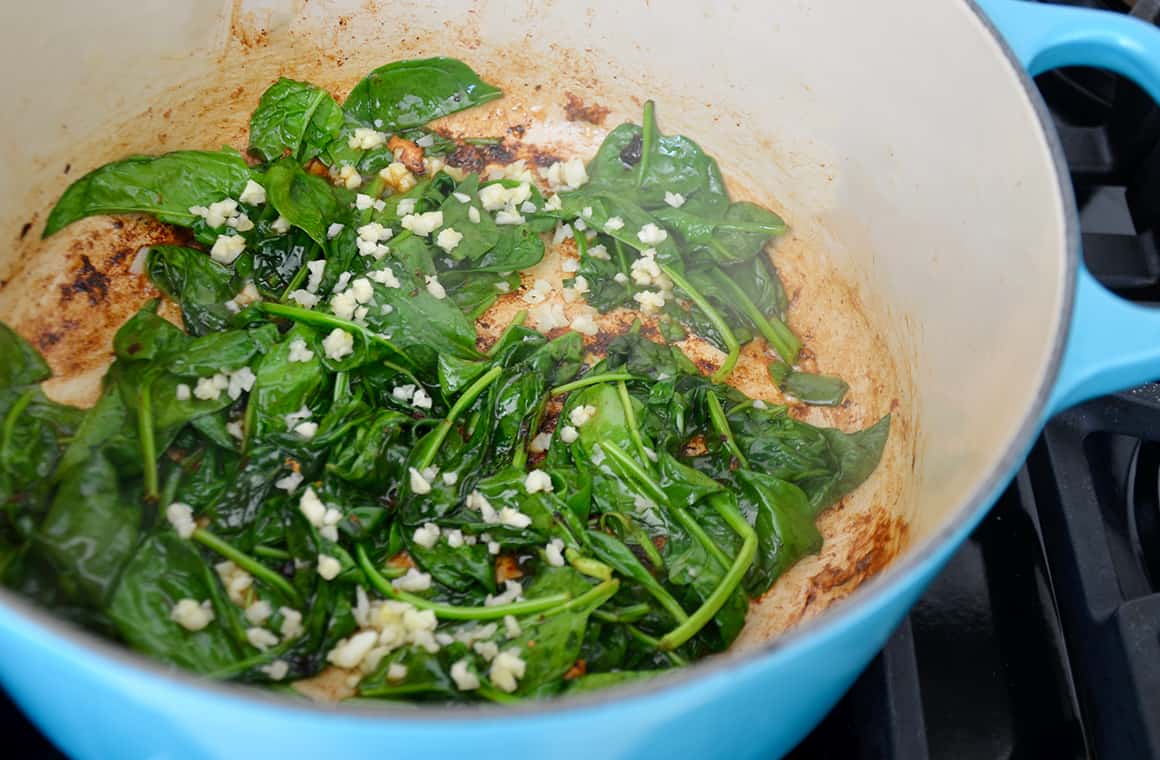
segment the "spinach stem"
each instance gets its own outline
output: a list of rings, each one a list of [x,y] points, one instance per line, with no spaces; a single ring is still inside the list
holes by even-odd
[[[545,394],[540,400],[538,404],[534,415],[528,427],[528,431],[539,431],[543,420],[543,416],[547,406],[548,397]],[[513,456],[513,466],[519,469],[523,469],[527,460],[529,452],[530,440],[526,445],[522,445],[517,448]]]
[[[153,378],[146,378],[141,384],[138,393],[139,408],[138,413],[138,432],[141,448],[145,496],[148,501],[155,503],[159,496],[156,442],[155,444],[151,404],[151,391]]]
[[[361,702],[369,702],[373,700],[376,707],[382,706],[378,700],[387,699],[394,699],[411,695],[422,694],[428,691],[429,685],[419,684],[410,685],[403,683],[372,689],[365,689],[360,686],[359,691],[359,697],[342,700],[346,704],[352,703],[356,699]]]
[[[417,608],[431,610],[440,618],[450,620],[488,620],[499,619],[509,614],[518,616],[544,612],[569,602],[571,596],[565,592],[502,605],[478,607],[468,607],[449,605],[431,601],[423,597],[397,589],[377,570],[368,555],[364,546],[360,545],[356,547],[356,559],[371,585],[377,590],[389,598],[408,603]]]
[[[335,376],[335,382],[332,397],[332,402],[337,402],[341,399],[346,396],[349,391],[349,374],[345,371],[338,371]]]
[[[709,497],[710,502],[725,521],[743,540],[741,548],[722,581],[689,618],[660,639],[657,647],[662,651],[670,651],[684,644],[712,619],[738,587],[753,562],[758,542],[756,533],[725,494],[715,494]]]
[[[652,609],[648,603],[641,602],[636,604],[621,608],[615,612],[611,612],[603,610],[594,610],[592,616],[603,622],[621,624],[632,623],[637,621],[644,617]]]
[[[193,539],[220,555],[231,561],[236,565],[276,589],[296,605],[300,605],[302,600],[298,592],[287,580],[252,557],[234,547],[219,537],[203,528],[197,528],[192,535]]]
[[[464,391],[452,406],[447,416],[436,429],[433,437],[417,466],[418,469],[423,469],[431,465],[439,449],[458,417],[471,406],[489,385],[497,379],[502,372],[503,367],[495,366],[486,372]]]
[[[272,559],[287,560],[293,559],[293,555],[289,552],[284,550],[266,546],[260,545],[254,547],[253,552],[255,555]]]
[[[630,272],[630,267],[627,261],[626,255],[622,241],[616,238],[612,238],[614,251],[616,255],[620,270],[624,274],[628,276]],[[631,280],[624,282],[623,287],[626,293],[631,293],[632,289],[630,284]]]
[[[549,391],[551,396],[561,395],[588,386],[605,382],[624,381],[635,381],[644,379],[625,372],[608,372],[604,373],[591,374],[553,388]]]
[[[783,221],[778,224],[767,224],[755,222],[723,221],[714,225],[713,230],[734,231],[770,235],[779,235],[785,232],[785,225]],[[729,251],[719,244],[715,244],[725,253],[729,255]]]
[[[658,550],[646,532],[628,516],[618,512],[608,512],[600,516],[600,525],[604,530],[604,520],[609,519],[616,519],[620,521],[623,528],[634,539],[633,544],[639,546],[657,571],[664,569],[664,562]],[[621,541],[627,545],[628,541]]]
[[[667,264],[661,264],[660,268],[673,282],[676,286],[683,290],[711,322],[724,342],[727,348],[727,357],[711,378],[715,382],[721,382],[729,376],[740,355],[740,345],[736,337],[722,316],[699,291],[695,289],[683,275]]]
[[[514,315],[511,321],[504,331],[495,342],[484,354],[488,357],[494,357],[495,353],[499,347],[503,345],[508,335],[517,328],[523,325],[527,319],[528,313],[527,309],[522,309]]]
[[[572,609],[581,609],[589,606],[597,607],[616,594],[619,589],[620,583],[619,579],[610,579],[601,582],[582,594],[564,603],[547,610],[543,613],[543,617],[550,617]]]
[[[735,405],[727,410],[726,415],[727,417],[739,412],[747,410],[753,406],[754,400],[752,399],[748,399]]]
[[[654,636],[647,635],[644,631],[629,623],[622,623],[624,630],[628,631],[630,636],[646,646],[650,649],[660,650],[660,639]],[[661,650],[668,659],[668,661],[677,667],[683,667],[689,664],[689,660],[685,659],[675,652]],[[598,616],[601,614],[599,609],[593,612],[593,616]],[[616,622],[618,621],[612,620],[608,622]]]
[[[630,635],[638,641],[648,647],[662,651],[673,665],[679,667],[687,665],[687,660],[673,651],[660,650],[661,640],[645,633],[635,626],[630,624],[625,624],[625,628]]]
[[[521,702],[521,698],[503,691],[487,684],[482,684],[476,689],[476,693],[488,700],[500,704],[515,704]]]
[[[308,257],[304,261],[281,294],[279,300],[284,301],[289,298],[289,294],[298,289],[302,282],[308,276],[308,269],[307,264],[315,260],[321,248],[315,243],[311,247]]]
[[[586,231],[576,230],[573,222],[572,226],[573,232],[573,238],[576,244],[578,256],[582,261],[587,254],[589,246]]]
[[[623,409],[630,437],[641,461],[646,462],[650,461],[646,447],[641,436],[630,396],[625,382],[621,380],[617,384],[618,395]]]
[[[27,390],[13,404],[5,418],[2,441],[0,441],[0,453],[6,453],[10,447],[17,421],[30,404],[38,389],[34,387]]]
[[[649,167],[649,159],[655,147],[657,141],[655,115],[655,105],[652,100],[648,100],[644,103],[642,121],[642,134],[640,159],[637,166],[636,187],[641,187]]]
[[[360,191],[376,200],[380,199],[386,187],[386,182],[377,172],[370,183]],[[371,221],[377,214],[372,206],[360,212],[359,219],[359,226],[363,225]]]
[[[714,392],[710,391],[705,395],[710,418],[712,424],[726,446],[742,467],[748,469],[749,465],[747,459],[736,443],[728,421],[719,399]]]
[[[276,647],[263,651],[256,655],[234,662],[204,676],[209,679],[220,680],[231,678],[252,668],[272,661],[280,656],[291,647],[293,640],[289,640]]]
[[[730,562],[728,557],[696,521],[686,509],[672,503],[659,484],[637,463],[614,443],[603,441],[599,445],[606,455],[615,462],[628,477],[636,481],[647,497],[664,506],[684,529],[691,535],[720,563],[722,568],[729,568]]]
[[[581,555],[573,549],[569,549],[564,553],[569,564],[580,573],[599,580],[606,581],[612,579],[612,568],[598,560]]]
[[[800,341],[782,320],[776,317],[766,317],[744,290],[735,281],[719,268],[713,268],[714,279],[727,290],[769,344],[787,365],[794,365],[802,348]]]
[[[256,306],[262,311],[273,316],[281,317],[315,327],[341,329],[349,333],[360,335],[365,341],[383,346],[411,363],[410,357],[400,348],[389,340],[366,329],[362,326],[335,316],[303,308],[268,302],[261,302]]]
[[[517,447],[513,453],[511,467],[515,469],[523,470],[526,465],[528,454],[527,445],[522,445]]]

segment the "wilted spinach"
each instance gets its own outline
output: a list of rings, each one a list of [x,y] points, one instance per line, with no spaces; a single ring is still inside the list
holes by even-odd
[[[511,702],[641,680],[729,646],[743,627],[748,605],[801,557],[820,550],[817,514],[866,480],[882,454],[890,419],[852,434],[809,426],[724,384],[742,342],[760,334],[783,361],[770,366],[775,383],[809,403],[839,403],[847,389],[840,380],[789,371],[801,345],[785,324],[789,300],[763,248],[785,225],[769,210],[729,198],[716,162],[688,137],[661,135],[649,102],[642,124],[614,128],[587,169],[588,181],[549,200],[527,183],[435,167],[416,176],[396,160],[392,145],[446,156],[456,143],[423,125],[501,95],[460,61],[434,58],[387,64],[360,81],[343,105],[312,84],[281,78],[263,94],[249,125],[252,166],[230,149],[130,158],[93,171],[68,189],[50,216],[45,235],[92,214],[139,212],[194,229],[194,246],[153,246],[147,257],[147,276],[182,311],[180,328],[149,303],[119,329],[99,401],[86,411],[54,403],[41,391],[49,367],[30,345],[0,324],[0,576],[6,584],[155,658],[213,677],[272,683],[344,667],[359,698]],[[730,353],[710,379],[677,347],[645,339],[639,323],[591,357],[578,331],[549,338],[523,325],[523,311],[485,351],[473,322],[545,256],[544,232],[567,224],[578,248],[587,302],[603,310],[636,305],[644,289],[665,293],[661,332],[676,341],[688,326]]]

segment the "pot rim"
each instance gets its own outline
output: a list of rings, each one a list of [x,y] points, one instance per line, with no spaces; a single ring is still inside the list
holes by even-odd
[[[63,620],[4,587],[0,587],[0,608],[88,654],[135,671],[134,675],[160,679],[212,697],[250,703],[253,707],[350,720],[373,719],[387,726],[396,721],[435,724],[487,721],[499,716],[524,718],[580,712],[584,709],[647,698],[663,692],[670,695],[710,676],[756,667],[778,656],[791,656],[794,650],[865,618],[886,605],[909,578],[922,577],[942,563],[990,509],[1000,489],[1007,484],[1041,429],[1070,329],[1080,251],[1079,223],[1063,149],[1047,108],[1031,78],[998,29],[975,0],[960,0],[996,41],[1031,104],[1049,151],[1059,196],[1063,205],[1065,282],[1051,354],[1034,400],[1002,457],[974,487],[943,526],[852,593],[816,617],[802,622],[773,640],[739,653],[726,652],[646,680],[584,694],[505,705],[486,704],[396,707],[385,701],[382,706],[354,705],[327,705],[287,699],[256,687],[202,678],[186,671],[169,667]]]

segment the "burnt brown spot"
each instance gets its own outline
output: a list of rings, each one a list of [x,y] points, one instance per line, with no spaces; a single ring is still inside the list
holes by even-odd
[[[515,160],[515,154],[507,146],[501,143],[478,146],[479,153],[485,163],[509,164]]]
[[[483,169],[485,162],[482,156],[475,146],[468,144],[461,144],[447,158],[447,164],[451,166],[459,168],[469,172],[478,172]]]
[[[32,227],[32,222],[27,222],[22,225],[21,230],[19,234],[19,239],[24,240]]]
[[[712,361],[706,358],[698,357],[694,362],[701,371],[706,374],[712,374],[717,369],[717,365]]]
[[[89,303],[94,306],[99,305],[107,299],[109,288],[109,278],[95,267],[89,257],[82,254],[80,258],[80,265],[70,282],[61,286],[61,301],[71,301],[74,296],[81,294],[87,296]]]
[[[523,124],[514,124],[507,127],[507,135],[521,139],[524,137],[526,130],[526,126]]]
[[[533,165],[540,167],[548,167],[562,159],[555,153],[543,150],[537,148],[533,148],[530,160]]]
[[[568,92],[565,96],[565,115],[570,122],[582,121],[601,126],[609,113],[609,109],[598,104],[587,105],[575,94]]]
[[[66,163],[66,164],[63,170],[63,174],[66,175],[71,171],[71,163]]]
[[[62,335],[59,331],[47,330],[37,336],[37,344],[42,351],[50,348],[55,345],[61,340]]]

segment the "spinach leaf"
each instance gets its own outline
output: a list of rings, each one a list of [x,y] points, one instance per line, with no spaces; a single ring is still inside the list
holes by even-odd
[[[746,590],[753,597],[763,595],[778,577],[802,557],[819,551],[822,545],[822,537],[814,522],[814,511],[805,493],[793,484],[764,474],[742,469],[735,473],[744,495],[742,507],[758,533],[758,550],[756,562],[744,581]]]
[[[343,106],[346,111],[366,124],[382,130],[397,131],[422,125],[433,120],[502,97],[501,91],[485,83],[465,64],[455,59],[436,57],[393,62],[374,70],[354,87]]]
[[[274,161],[287,154],[305,164],[318,156],[337,135],[343,124],[342,110],[328,92],[311,84],[282,77],[264,92],[250,120],[250,149],[267,161]]]
[[[474,325],[454,303],[445,298],[436,298],[429,290],[422,270],[394,268],[401,287],[392,289],[375,283],[375,303],[392,306],[387,314],[381,308],[371,311],[366,320],[374,332],[386,334],[416,362],[425,366],[435,366],[437,354],[448,354],[465,359],[479,357],[475,348],[476,334]],[[400,252],[424,246],[421,242],[399,247]]]
[[[807,404],[833,406],[840,404],[849,388],[848,384],[840,378],[836,376],[799,372],[780,362],[773,362],[768,367],[771,378],[782,391],[799,399]]]
[[[650,105],[646,106],[644,127],[629,123],[622,124],[609,133],[588,168],[590,187],[617,192],[632,192],[639,198],[644,209],[666,208],[665,193],[680,193],[688,205],[703,213],[723,208],[728,202],[722,176],[715,160],[707,155],[695,142],[683,136],[659,134]],[[645,130],[652,134],[647,149],[644,144]]]
[[[299,272],[318,249],[316,245],[304,231],[296,228],[285,234],[260,234],[248,244],[249,253],[252,258],[252,274],[255,285],[262,295],[275,300],[280,300],[294,282]],[[269,230],[268,226],[260,223],[259,230]]]
[[[184,328],[194,335],[203,335],[226,328],[233,316],[226,304],[241,289],[234,286],[230,270],[214,261],[204,251],[178,246],[153,246],[149,252],[146,267],[150,279],[166,296],[180,304]]]
[[[153,301],[145,305],[118,330],[114,337],[113,346],[116,356],[126,361],[148,361],[181,349],[189,342],[189,338],[176,326],[156,314],[158,303]]]
[[[75,586],[75,598],[79,603],[100,607],[116,583],[122,568],[132,554],[142,519],[140,487],[123,485],[113,464],[99,453],[95,453],[82,464],[61,474],[60,485],[51,507],[37,531],[37,545],[63,578]]]
[[[290,361],[291,347],[297,340],[315,346],[315,353],[319,350],[317,337],[313,330],[303,325],[297,325],[284,336],[282,342],[271,347],[254,369],[256,378],[249,402],[254,411],[256,429],[254,434],[260,438],[270,431],[286,429],[285,417],[310,405],[326,380],[326,372],[316,353],[309,361]]]
[[[498,230],[494,245],[462,269],[462,271],[481,272],[511,272],[533,267],[542,260],[544,253],[544,245],[542,239],[525,226],[505,226]]]
[[[353,196],[350,192],[332,185],[324,179],[308,173],[293,159],[283,158],[270,165],[265,176],[265,185],[270,204],[292,225],[303,230],[319,245],[324,247],[328,244],[327,229],[332,222],[346,218]]]
[[[50,376],[50,370],[35,349],[4,324],[0,322],[0,578],[17,551],[21,551],[47,508],[55,484],[52,479],[68,441],[73,435],[83,416],[82,411],[48,400],[37,384]]]
[[[37,384],[51,377],[51,372],[47,364],[36,350],[26,341],[6,325],[0,322],[0,389],[27,386]]]
[[[201,673],[213,673],[231,668],[246,651],[229,634],[229,629],[221,620],[231,612],[229,601],[223,603],[215,589],[216,582],[211,569],[187,540],[180,539],[171,530],[161,530],[145,540],[126,566],[108,604],[108,614],[121,637],[136,649],[164,661]],[[188,631],[172,619],[171,612],[181,599],[212,603],[216,620],[199,631]]]
[[[830,453],[836,463],[836,473],[815,495],[811,493],[811,501],[817,505],[831,505],[851,492],[865,481],[877,466],[888,438],[891,416],[886,415],[871,427],[848,434],[833,428],[821,428],[820,432],[827,442]]]
[[[751,468],[795,484],[806,492],[816,514],[837,501],[862,483],[876,467],[888,436],[890,420],[888,415],[869,428],[848,434],[836,429],[818,428],[788,417],[782,408],[761,410],[749,408],[729,416],[737,443],[747,459]]]
[[[645,681],[663,674],[664,670],[651,670],[649,671],[622,671],[591,673],[580,677],[572,681],[568,690],[569,694],[583,693],[600,690],[616,686]]]
[[[178,151],[154,157],[137,156],[102,166],[73,183],[62,196],[48,217],[43,234],[45,238],[80,219],[95,215],[134,213],[149,213],[162,222],[190,227],[198,217],[190,211],[191,207],[208,205],[226,198],[236,198],[252,177],[251,170],[239,153],[229,149],[218,151]]]

